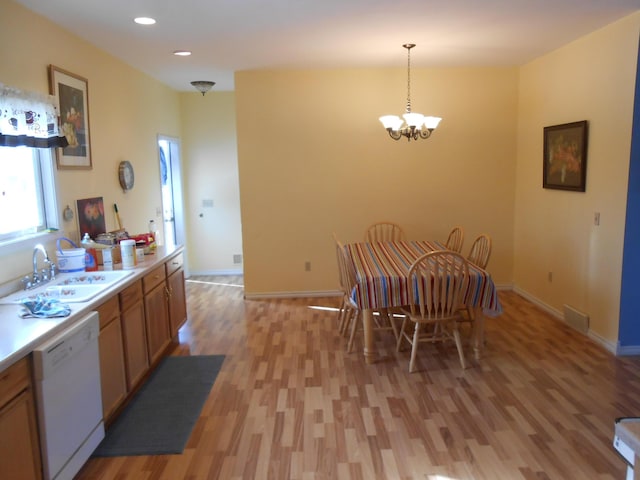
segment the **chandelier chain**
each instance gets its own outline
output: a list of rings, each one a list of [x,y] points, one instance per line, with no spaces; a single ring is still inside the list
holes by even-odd
[[[408,69],[407,78],[407,96],[406,113],[411,113],[411,106],[410,93],[411,81],[410,76],[411,68],[410,55],[410,51],[412,47],[407,47],[407,71]]]

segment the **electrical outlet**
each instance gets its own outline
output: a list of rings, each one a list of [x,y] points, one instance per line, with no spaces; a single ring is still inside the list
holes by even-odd
[[[305,271],[311,271],[311,263],[310,261],[306,261],[305,264]]]

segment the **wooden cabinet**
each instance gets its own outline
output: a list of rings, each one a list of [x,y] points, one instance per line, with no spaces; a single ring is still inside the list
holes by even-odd
[[[115,410],[124,400],[127,394],[127,384],[126,380],[124,348],[122,328],[120,317],[120,308],[119,297],[115,295],[97,308],[100,320],[100,334],[99,338],[101,382],[103,413],[103,419],[107,422]]]
[[[29,480],[42,478],[39,442],[36,417],[31,380],[31,372],[30,357],[25,357],[4,371],[0,375],[0,479],[20,479]]]
[[[166,271],[169,306],[170,336],[173,338],[178,335],[178,331],[186,321],[187,317],[185,283],[183,263],[183,254],[181,253],[165,263]]]
[[[145,314],[147,338],[147,343],[150,365],[154,365],[171,342],[169,326],[168,297],[166,282],[165,266],[164,264],[157,267],[143,277]]]
[[[183,254],[179,254],[151,269],[142,277],[97,307],[100,319],[99,345],[103,416],[106,422],[112,421],[127,399],[165,352],[187,317]],[[25,357],[0,373],[0,479],[42,480],[42,469],[35,403],[32,382],[31,357]]]
[[[143,377],[149,368],[149,363],[147,349],[147,339],[145,323],[145,313],[142,292],[142,281],[139,280],[123,290],[119,295],[120,310],[126,371],[127,390],[131,391]]]

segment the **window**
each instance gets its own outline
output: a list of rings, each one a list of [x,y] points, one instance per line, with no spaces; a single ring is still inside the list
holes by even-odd
[[[0,246],[26,239],[45,232],[49,229],[56,229],[60,226],[57,214],[55,183],[55,173],[52,155],[52,149],[44,149],[23,146],[19,147],[0,147]]]

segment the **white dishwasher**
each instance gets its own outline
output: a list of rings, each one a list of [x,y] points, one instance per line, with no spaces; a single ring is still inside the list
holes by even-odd
[[[51,339],[34,350],[34,372],[44,476],[45,480],[71,480],[87,460],[104,437],[104,429],[102,413],[98,338],[99,334],[99,317],[97,312],[92,312],[55,337]]]

